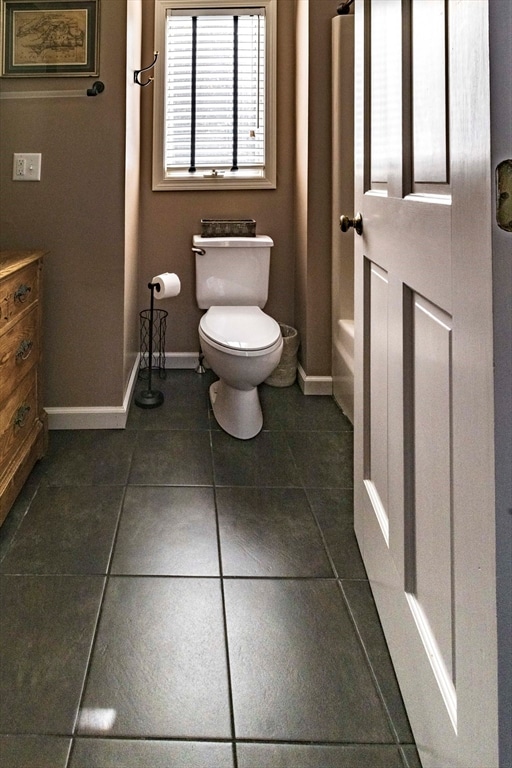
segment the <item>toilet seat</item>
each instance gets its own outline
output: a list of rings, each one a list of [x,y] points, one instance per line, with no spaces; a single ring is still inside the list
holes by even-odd
[[[199,332],[216,348],[234,355],[249,356],[257,356],[267,352],[281,341],[281,331],[278,323],[257,306],[212,306],[202,317],[199,324]]]

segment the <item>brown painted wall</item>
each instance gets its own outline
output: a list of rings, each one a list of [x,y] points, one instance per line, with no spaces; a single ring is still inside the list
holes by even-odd
[[[145,88],[142,97],[141,214],[141,260],[140,301],[147,304],[148,296],[147,283],[154,275],[164,271],[176,272],[182,281],[181,296],[158,302],[158,306],[169,311],[166,346],[168,351],[190,352],[198,349],[197,325],[202,312],[196,307],[194,262],[191,250],[192,235],[200,232],[201,218],[227,217],[254,218],[257,223],[257,234],[269,234],[276,242],[272,251],[269,299],[265,310],[281,322],[294,323],[294,293],[293,289],[295,252],[294,231],[294,147],[293,136],[295,116],[294,97],[294,20],[295,0],[278,0],[278,131],[277,190],[151,192],[152,113],[153,108],[151,87]],[[143,0],[143,60],[152,61],[154,20],[152,0]]]
[[[44,301],[44,406],[60,407],[118,405],[122,403],[125,384],[123,365],[124,333],[124,277],[125,271],[124,230],[126,61],[126,1],[108,0],[101,10],[100,77],[105,85],[104,93],[93,98],[84,95],[92,81],[88,78],[30,78],[2,79],[2,92],[83,90],[84,97],[17,99],[1,100],[2,141],[0,175],[1,185],[0,244],[2,248],[44,248],[51,252],[45,263]],[[40,182],[11,182],[13,152],[42,152],[42,178]]]
[[[278,0],[278,189],[234,192],[151,192],[152,89],[132,85],[132,70],[153,59],[153,0],[104,0],[101,15],[100,76],[107,89],[95,98],[10,99],[1,101],[2,144],[0,150],[0,248],[44,248],[51,251],[45,267],[44,341],[45,371],[44,405],[50,407],[121,406],[138,345],[138,311],[148,305],[147,282],[160,271],[177,271],[184,286],[179,297],[158,304],[169,311],[166,351],[187,352],[198,350],[197,325],[200,314],[195,302],[194,265],[190,249],[192,235],[199,231],[201,218],[236,216],[256,218],[258,232],[274,237],[268,310],[277,320],[297,326],[304,340],[302,362],[307,374],[330,375],[330,85],[330,18],[335,12],[337,0]],[[296,3],[307,7],[310,26],[307,98],[296,110],[295,94],[296,53],[299,60],[304,52],[295,43]],[[85,90],[92,83],[88,78],[1,79],[1,91]],[[18,183],[11,181],[13,151],[42,152],[42,182]],[[295,145],[298,119],[305,125],[308,145]],[[306,183],[301,203],[296,192],[299,175]],[[137,26],[142,22],[142,54],[139,58]],[[139,166],[139,105],[141,110]]]
[[[140,68],[141,57],[142,3],[138,0],[130,0],[127,5],[126,62],[126,135],[125,169],[124,249],[125,253],[124,266],[124,367],[123,371],[124,391],[135,363],[139,347],[138,308],[138,289],[140,222],[140,158],[141,88],[133,82],[133,71]]]
[[[301,333],[301,363],[308,376],[323,376],[331,374],[331,120],[331,20],[339,3],[328,0],[298,0],[296,24],[297,43],[296,77],[297,97],[296,145],[297,149],[295,206],[297,223],[296,232],[296,321]]]

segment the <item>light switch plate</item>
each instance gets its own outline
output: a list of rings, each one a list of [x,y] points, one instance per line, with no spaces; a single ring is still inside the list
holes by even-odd
[[[13,158],[13,181],[40,181],[41,177],[41,153],[14,153]]]

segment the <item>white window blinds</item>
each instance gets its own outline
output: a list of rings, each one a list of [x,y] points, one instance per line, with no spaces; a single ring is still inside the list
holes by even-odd
[[[235,175],[240,171],[264,169],[265,160],[265,10],[261,8],[189,9],[182,8],[167,10],[166,27],[166,62],[164,151],[166,172],[170,175],[174,172],[194,174],[216,171]]]

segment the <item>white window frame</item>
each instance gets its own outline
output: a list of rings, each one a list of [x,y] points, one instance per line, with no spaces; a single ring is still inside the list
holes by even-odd
[[[160,51],[159,56],[162,60],[157,62],[154,72],[153,131],[153,191],[232,189],[276,189],[276,101],[277,23],[277,0],[155,0],[155,51]],[[169,8],[189,9],[220,8],[245,8],[264,7],[266,18],[266,48],[265,71],[266,105],[265,140],[265,168],[262,176],[254,177],[239,175],[212,177],[193,175],[183,178],[172,178],[166,175],[164,150],[165,76],[166,67],[165,56],[165,32],[167,12]]]

